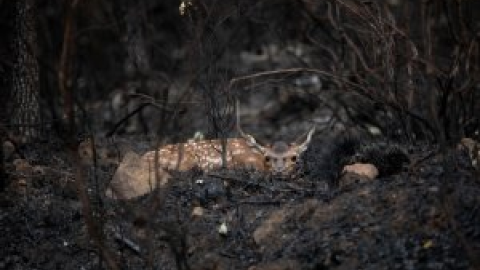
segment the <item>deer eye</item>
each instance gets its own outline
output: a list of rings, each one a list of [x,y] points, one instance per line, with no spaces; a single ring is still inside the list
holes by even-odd
[[[297,160],[297,156],[292,156],[291,159],[292,162],[296,162]]]
[[[270,156],[265,156],[265,160],[266,162],[270,162],[271,158]]]

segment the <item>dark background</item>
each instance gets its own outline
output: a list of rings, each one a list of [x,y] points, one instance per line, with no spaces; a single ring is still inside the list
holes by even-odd
[[[65,268],[66,258],[75,257],[72,269],[83,264],[94,253],[104,259],[90,263],[90,268],[119,265],[150,266],[155,264],[145,253],[140,259],[109,261],[109,242],[103,238],[103,224],[96,224],[94,216],[99,213],[108,220],[99,194],[87,194],[85,190],[97,190],[95,172],[82,176],[77,151],[82,142],[93,139],[99,148],[121,143],[142,151],[150,149],[157,143],[183,142],[200,132],[206,139],[235,137],[235,100],[240,99],[242,126],[264,143],[279,139],[293,141],[315,124],[320,131],[315,137],[325,142],[332,132],[342,131],[401,144],[417,153],[435,153],[421,157],[413,173],[425,173],[424,177],[433,181],[406,184],[412,197],[420,198],[425,190],[440,186],[440,193],[435,200],[443,201],[458,183],[442,181],[442,172],[467,181],[462,187],[474,193],[468,213],[463,211],[455,196],[452,211],[444,219],[462,223],[447,222],[450,235],[439,229],[438,235],[448,235],[447,247],[467,251],[454,258],[463,262],[461,269],[473,269],[476,243],[458,235],[458,231],[478,240],[478,178],[478,172],[460,176],[461,158],[451,155],[462,138],[468,137],[478,140],[480,136],[480,64],[480,2],[472,0],[411,1],[303,0],[264,0],[126,1],[0,0],[0,140],[4,146],[0,150],[0,187],[2,207],[7,214],[0,217],[3,236],[19,222],[17,234],[5,240],[9,245],[0,266],[54,268],[45,261],[36,261],[28,249],[28,240],[21,240],[30,226],[22,221],[36,213],[29,221],[43,228],[38,239],[49,239],[49,233],[56,230],[68,240],[76,239],[71,231],[84,229],[96,244],[81,243],[80,256],[64,254],[53,260]],[[263,257],[245,241],[236,249],[252,252],[229,265],[240,268],[278,259],[275,254],[295,254],[300,262],[307,262],[302,252],[327,257],[330,263],[302,264],[303,269],[329,269],[342,265],[342,255],[318,255],[311,246],[301,252],[292,247],[271,252]],[[18,176],[18,159],[26,160],[33,165],[57,165],[77,179],[70,189],[54,180],[62,177],[49,175],[48,180]],[[189,233],[167,229],[187,222],[180,217],[173,226],[159,226],[168,237],[158,240],[171,249],[173,255],[162,257],[171,268],[193,267],[192,258],[186,259],[177,236],[192,237]],[[53,197],[54,210],[34,205],[47,195]],[[71,228],[55,226],[67,217],[75,220]],[[29,197],[17,190],[19,181],[29,187]],[[57,249],[43,246],[39,252],[44,255]],[[417,168],[425,159],[429,165],[425,172]],[[419,240],[410,246],[421,250],[424,242]],[[462,215],[469,216],[467,225],[458,221]],[[451,262],[438,269],[456,269]],[[366,208],[381,205],[383,200],[377,200]],[[394,249],[384,257],[392,258],[398,250]],[[88,229],[82,227],[82,221],[76,215],[84,218]],[[189,205],[186,195],[180,208]],[[412,171],[401,179],[409,181]],[[392,270],[393,260],[385,263]],[[316,235],[303,237],[317,240]]]

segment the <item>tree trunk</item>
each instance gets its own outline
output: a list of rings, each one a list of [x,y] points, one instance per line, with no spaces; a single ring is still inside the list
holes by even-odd
[[[39,77],[37,57],[37,44],[35,0],[25,0],[23,1],[4,1],[0,2],[0,8],[2,11],[0,22],[0,29],[4,41],[0,46],[0,55],[2,60],[0,62],[0,100],[2,103],[0,107],[0,191],[6,186],[7,173],[5,172],[3,146],[7,139],[14,139],[18,142],[25,142],[30,141],[39,135],[40,127],[39,94]]]
[[[37,60],[38,51],[37,47],[36,12],[35,0],[26,0],[22,1],[5,1],[12,2],[14,6],[13,33],[10,43],[13,60],[11,67],[11,81],[10,88],[6,89],[8,93],[8,105],[7,114],[10,115],[8,126],[10,126],[12,133],[20,137],[22,142],[27,142],[39,137],[41,131],[39,95],[39,68]]]

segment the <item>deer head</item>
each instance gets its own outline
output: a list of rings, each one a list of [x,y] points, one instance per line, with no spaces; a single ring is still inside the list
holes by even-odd
[[[298,161],[298,157],[307,149],[315,130],[315,126],[312,127],[306,135],[305,141],[300,142],[301,136],[294,142],[289,144],[283,141],[277,141],[269,145],[264,146],[257,142],[253,136],[245,133],[242,129],[240,124],[239,107],[238,100],[236,105],[237,115],[237,131],[250,147],[257,149],[264,157],[264,168],[268,171],[275,175],[282,176],[289,175],[295,168]]]

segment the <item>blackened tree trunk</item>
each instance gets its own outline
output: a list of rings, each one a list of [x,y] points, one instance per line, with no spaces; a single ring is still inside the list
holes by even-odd
[[[0,28],[4,42],[0,44],[0,100],[2,103],[0,109],[0,191],[5,187],[7,175],[5,171],[4,162],[3,144],[9,138],[18,140],[18,142],[24,142],[29,141],[34,138],[39,134],[40,121],[39,106],[39,76],[37,58],[37,40],[36,25],[35,0],[21,0],[17,1],[0,1],[0,8],[1,11]]]
[[[14,23],[12,31],[11,50],[13,56],[13,60],[11,74],[11,84],[8,107],[10,116],[10,124],[13,128],[14,133],[18,134],[24,142],[38,137],[41,129],[40,120],[39,85],[39,68],[37,60],[38,51],[37,46],[36,13],[35,0],[24,0],[22,1],[11,1],[15,4],[15,9],[13,21]]]
[[[2,61],[0,70],[1,74],[1,86],[0,97],[3,103],[0,109],[0,118],[4,131],[8,134],[15,135],[16,139],[20,138],[24,141],[29,141],[38,135],[40,128],[39,93],[39,69],[37,59],[37,40],[36,25],[35,0],[24,0],[22,1],[1,1],[0,7],[3,11],[2,14],[1,30],[5,41],[1,46]]]

